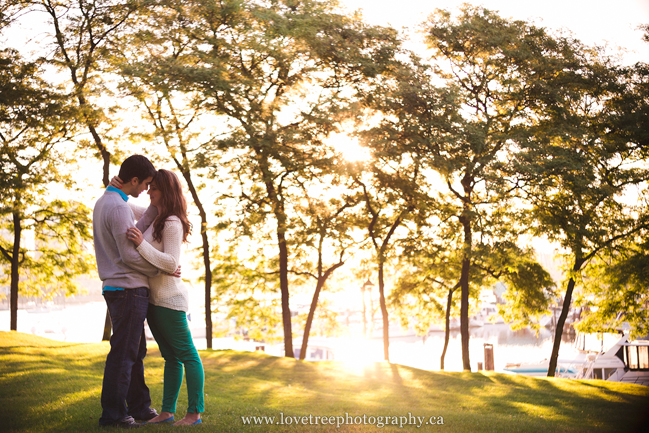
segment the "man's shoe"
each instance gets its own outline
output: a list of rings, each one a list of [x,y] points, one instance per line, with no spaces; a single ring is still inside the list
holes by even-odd
[[[150,408],[148,411],[138,414],[132,417],[136,419],[137,420],[144,421],[148,421],[154,418],[159,415],[155,409]]]
[[[137,428],[142,426],[142,424],[135,422],[132,416],[127,416],[121,420],[112,422],[104,423],[100,423],[100,426],[105,427],[109,427],[130,428]]]

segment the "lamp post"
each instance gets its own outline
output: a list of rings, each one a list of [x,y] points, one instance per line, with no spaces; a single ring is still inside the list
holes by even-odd
[[[362,286],[361,288],[363,305],[363,334],[366,339],[367,337],[367,320],[366,307],[365,294],[366,290],[370,290],[371,291],[371,287],[374,287],[373,283],[368,279]]]

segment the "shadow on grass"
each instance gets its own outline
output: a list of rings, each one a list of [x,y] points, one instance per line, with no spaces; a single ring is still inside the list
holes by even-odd
[[[382,362],[359,366],[335,362],[309,363],[257,353],[200,350],[205,372],[206,411],[203,415],[204,425],[212,431],[234,432],[243,431],[376,431],[376,426],[312,426],[244,425],[242,417],[292,415],[403,417],[409,414],[416,416],[444,416],[444,432],[476,431],[565,432],[616,431],[640,431],[647,419],[644,414],[649,402],[649,388],[597,381],[549,380],[493,373],[430,372]],[[39,432],[68,431],[102,431],[96,424],[101,413],[100,394],[107,344],[56,344],[48,340],[20,337],[18,341],[0,346],[0,417],[3,431]],[[159,408],[162,396],[163,361],[156,347],[152,346],[145,361],[147,383],[150,387],[154,407]],[[177,415],[182,416],[188,401],[184,385],[179,396]],[[385,426],[386,431],[421,431],[415,425],[401,427]],[[148,426],[155,431],[165,431],[171,427]]]
[[[615,390],[617,384],[530,378],[492,373],[459,373],[431,372],[385,363],[374,363],[353,374],[340,363],[306,363],[284,358],[274,358],[259,354],[239,354],[226,352],[218,356],[206,355],[203,362],[215,371],[221,370],[220,383],[231,390],[239,386],[241,395],[252,404],[269,409],[294,410],[296,415],[310,415],[301,408],[317,408],[318,413],[340,414],[347,410],[363,411],[369,413],[399,416],[417,411],[421,415],[435,413],[462,424],[468,429],[478,421],[484,424],[501,423],[508,419],[517,419],[517,431],[542,431],[544,424],[548,430],[583,431],[618,431],[620,424],[632,431],[638,429],[644,419],[641,410],[649,403],[647,390],[640,388],[637,394]],[[292,396],[301,400],[299,405],[287,405],[284,401]]]

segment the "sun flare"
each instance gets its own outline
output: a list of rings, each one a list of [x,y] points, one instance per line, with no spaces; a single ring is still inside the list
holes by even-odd
[[[352,137],[345,133],[332,133],[325,142],[334,147],[338,153],[339,151],[345,159],[350,162],[361,162],[369,160],[372,157],[369,149],[360,145],[357,139]]]

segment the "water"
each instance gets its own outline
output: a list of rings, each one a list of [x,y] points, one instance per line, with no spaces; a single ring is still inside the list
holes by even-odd
[[[99,342],[102,336],[106,311],[105,302],[93,302],[88,304],[61,306],[53,306],[40,309],[18,311],[18,331],[61,341],[88,343]],[[528,329],[513,331],[505,324],[488,324],[482,327],[470,328],[470,355],[472,371],[476,371],[478,362],[484,363],[484,343],[493,344],[495,371],[502,372],[507,363],[520,362],[536,362],[551,356],[553,333],[543,327],[538,334]],[[392,362],[428,370],[439,370],[444,340],[444,332],[432,332],[424,337],[412,335],[390,338],[390,356]],[[309,345],[325,344],[335,351],[335,359],[355,363],[378,361],[383,360],[383,343],[381,338],[360,339],[358,331],[354,336],[324,339],[312,338]],[[462,371],[460,331],[451,331],[445,362],[446,371]],[[214,338],[213,349],[253,350],[260,344],[229,338]],[[0,330],[8,332],[10,323],[9,310],[0,310]],[[204,326],[196,313],[197,319],[189,323],[195,336],[204,336]],[[267,353],[280,356],[283,350],[281,345],[265,346]],[[562,354],[572,350],[569,338],[565,338],[562,344]],[[206,347],[205,338],[195,338],[195,344],[200,350]]]

